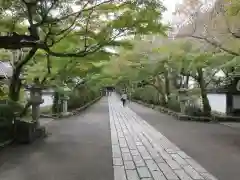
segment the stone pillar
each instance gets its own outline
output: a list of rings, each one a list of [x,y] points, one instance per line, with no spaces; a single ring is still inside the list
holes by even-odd
[[[69,97],[65,95],[62,97],[62,111],[63,109],[62,114],[64,116],[66,116],[70,114],[68,111],[68,103]]]
[[[187,101],[188,100],[187,95],[187,89],[183,88],[180,88],[179,91],[179,97],[181,112],[183,114],[185,114],[185,110]]]
[[[62,89],[62,92],[60,98],[62,105],[62,110],[61,114],[62,116],[66,116],[70,115],[70,112],[68,112],[68,102],[69,98],[67,94],[72,91],[68,87],[66,83]]]

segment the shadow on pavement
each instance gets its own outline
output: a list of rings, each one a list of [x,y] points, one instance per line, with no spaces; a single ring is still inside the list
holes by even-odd
[[[52,122],[48,126],[48,130],[51,134],[47,139],[35,141],[33,145],[19,146],[20,147],[13,146],[3,150],[0,154],[0,180],[44,180],[42,179],[50,180],[113,180],[112,154],[111,145],[109,120],[107,99],[104,98],[88,109],[84,111],[81,115]]]

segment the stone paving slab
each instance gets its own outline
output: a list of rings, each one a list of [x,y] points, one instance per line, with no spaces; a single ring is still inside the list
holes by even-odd
[[[219,123],[221,124],[229,127],[234,128],[240,129],[240,122],[222,122],[224,123]]]
[[[54,120],[53,118],[40,118],[39,122],[41,126],[45,126]]]
[[[218,180],[208,172],[199,164],[169,140],[162,134],[156,130],[128,107],[122,107],[119,98],[114,94],[108,98],[112,145],[113,164],[115,176],[115,180],[188,180]]]

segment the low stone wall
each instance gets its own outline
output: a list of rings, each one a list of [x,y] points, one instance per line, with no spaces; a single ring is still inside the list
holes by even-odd
[[[88,103],[81,107],[76,109],[71,112],[72,115],[77,115],[81,112],[89,107],[94,104],[102,98],[102,96],[99,96],[99,97]]]
[[[218,115],[213,115],[212,119],[214,120],[212,121],[223,122],[240,122],[240,117],[238,116],[232,116]]]
[[[52,118],[56,119],[69,117],[74,115],[78,115],[78,114],[92,105],[102,98],[102,96],[100,96],[95,99],[91,101],[83,106],[73,110],[68,113],[70,114],[63,116],[55,114],[50,114],[52,115],[48,114],[41,114],[40,117],[45,118]]]
[[[132,101],[145,106],[159,111],[166,114],[174,117],[179,120],[185,121],[189,121],[206,122],[240,122],[240,117],[227,116],[221,115],[214,115],[211,117],[193,116],[186,115],[178,112],[176,112],[164,107],[152,105],[153,104],[148,104],[142,101],[138,100],[132,100]]]

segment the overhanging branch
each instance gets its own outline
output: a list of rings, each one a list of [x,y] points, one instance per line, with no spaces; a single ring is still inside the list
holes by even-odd
[[[96,8],[101,5],[103,4],[112,2],[112,0],[108,0],[104,1],[95,5],[92,6],[88,8],[86,8],[90,1],[89,1],[85,4],[84,4],[82,9],[81,10],[67,15],[59,18],[57,18],[53,20],[49,21],[41,22],[41,24],[57,23],[57,22],[65,20],[69,18],[69,17],[76,16],[79,14],[82,14],[84,12],[89,11]]]
[[[11,36],[0,36],[0,48],[7,49],[14,49],[29,48],[33,47],[37,45],[38,41],[35,37],[26,35],[19,35],[15,33]],[[38,46],[43,46],[39,44]]]
[[[234,37],[238,39],[240,38],[240,34],[238,33],[233,32],[230,27],[230,25],[226,17],[224,15],[225,19],[225,20],[228,32],[229,33]]]
[[[207,38],[207,37],[198,36],[196,35],[186,34],[184,35],[178,35],[174,38],[193,38],[205,41],[206,42],[209,44],[210,44],[215,47],[218,48],[223,51],[233,55],[235,56],[239,56],[240,54],[240,53],[238,53],[224,47],[219,43],[215,41],[213,41]]]
[[[16,69],[20,69],[34,56],[37,50],[37,48],[35,47],[33,47],[24,58],[25,59],[23,59],[19,62],[17,63],[16,68]]]
[[[209,39],[209,38],[204,36],[194,35],[197,29],[197,23],[196,18],[193,22],[192,20],[193,30],[191,33],[185,34],[178,34],[174,37],[177,38],[185,38],[189,37],[197,39],[202,40],[215,47],[218,48],[223,51],[233,55],[235,56],[239,56],[240,54],[240,53],[236,52],[224,47],[223,45],[213,40]],[[238,38],[240,38],[240,34],[233,32],[230,27],[230,24],[225,14],[224,8],[221,8],[220,11],[221,14],[222,12],[223,17],[225,20],[227,28],[228,33],[230,33],[233,37]],[[207,28],[204,29],[207,30]],[[209,32],[208,33],[209,35]]]
[[[80,51],[71,53],[63,53],[51,51],[51,49],[47,47],[41,48],[44,49],[49,55],[53,56],[58,57],[84,57],[89,54],[95,53],[96,52],[105,46],[111,43],[112,42],[118,37],[122,34],[123,30],[119,30],[119,32],[117,34],[105,41],[104,41],[92,46],[93,47],[84,47],[84,49]]]
[[[217,48],[218,48],[226,52],[235,56],[239,56],[240,54],[236,52],[232,51],[231,50],[224,47],[220,44],[216,42],[209,40],[208,38],[199,36],[191,35],[190,37],[198,39],[203,40]]]
[[[89,54],[93,53],[99,50],[104,46],[102,45],[98,45],[100,44],[96,45],[92,48],[88,50],[86,49],[83,50],[75,53],[66,53],[54,52],[49,49],[44,49],[49,55],[57,57],[84,57]]]
[[[217,71],[213,71],[215,72],[211,74],[210,79],[209,81],[205,83],[205,87],[206,87],[213,81],[213,77],[219,72],[219,70],[215,70]]]
[[[54,0],[51,4],[51,5],[46,12],[42,17],[42,18],[41,22],[37,23],[36,26],[39,26],[43,24],[46,20],[48,16],[48,15],[50,12],[54,7],[58,1],[59,0]]]

